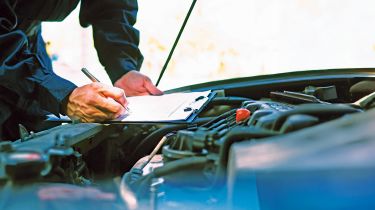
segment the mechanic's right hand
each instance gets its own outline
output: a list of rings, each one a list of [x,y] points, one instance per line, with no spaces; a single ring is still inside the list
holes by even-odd
[[[119,88],[109,86],[98,82],[95,82],[90,84],[79,87],[73,90],[68,99],[66,113],[71,119],[78,120],[82,122],[98,122],[117,118],[126,112],[125,108],[128,104],[125,94],[123,90]]]

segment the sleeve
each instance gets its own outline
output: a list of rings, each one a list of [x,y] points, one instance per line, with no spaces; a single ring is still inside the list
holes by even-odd
[[[0,85],[13,93],[11,94],[17,96],[16,103],[17,108],[24,109],[31,104],[32,101],[36,100],[43,109],[55,114],[62,113],[61,105],[63,101],[71,92],[76,86],[72,83],[60,77],[53,73],[52,69],[46,68],[41,60],[40,54],[31,53],[28,47],[29,45],[27,36],[21,30],[15,30],[8,32],[4,32],[4,29],[0,34],[0,47],[1,51],[0,58]]]
[[[94,42],[98,55],[100,61],[105,68],[112,82],[116,81],[123,75],[132,70],[139,70],[143,61],[143,57],[138,47],[139,43],[139,31],[133,27],[135,23],[138,10],[137,0],[81,0],[80,22],[83,27],[85,27],[92,25],[93,29]]]

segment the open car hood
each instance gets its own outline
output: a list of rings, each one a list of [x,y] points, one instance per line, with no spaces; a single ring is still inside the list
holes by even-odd
[[[199,208],[210,209],[350,209],[354,208],[371,209],[375,207],[374,196],[375,158],[372,149],[375,143],[375,133],[371,130],[375,125],[374,99],[375,83],[375,69],[341,69],[337,70],[310,71],[254,77],[214,82],[176,89],[169,92],[184,91],[213,90],[218,94],[192,123],[180,124],[151,123],[137,124],[60,124],[55,121],[44,121],[46,125],[57,127],[26,135],[14,142],[3,142],[0,147],[1,163],[0,173],[2,182],[0,205],[6,209],[36,208],[41,209],[90,209],[94,208],[105,209],[157,209],[195,209]],[[150,160],[148,155],[154,150],[156,154]]]

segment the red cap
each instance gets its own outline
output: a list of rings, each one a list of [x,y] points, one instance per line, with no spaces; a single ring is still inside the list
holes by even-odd
[[[236,110],[236,123],[240,123],[245,120],[249,118],[251,114],[251,113],[248,109],[242,108],[240,108]]]

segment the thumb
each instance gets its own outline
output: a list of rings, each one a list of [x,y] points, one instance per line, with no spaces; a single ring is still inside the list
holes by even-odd
[[[163,95],[164,93],[153,84],[150,79],[146,78],[148,79],[145,79],[145,83],[144,86],[151,95]]]

